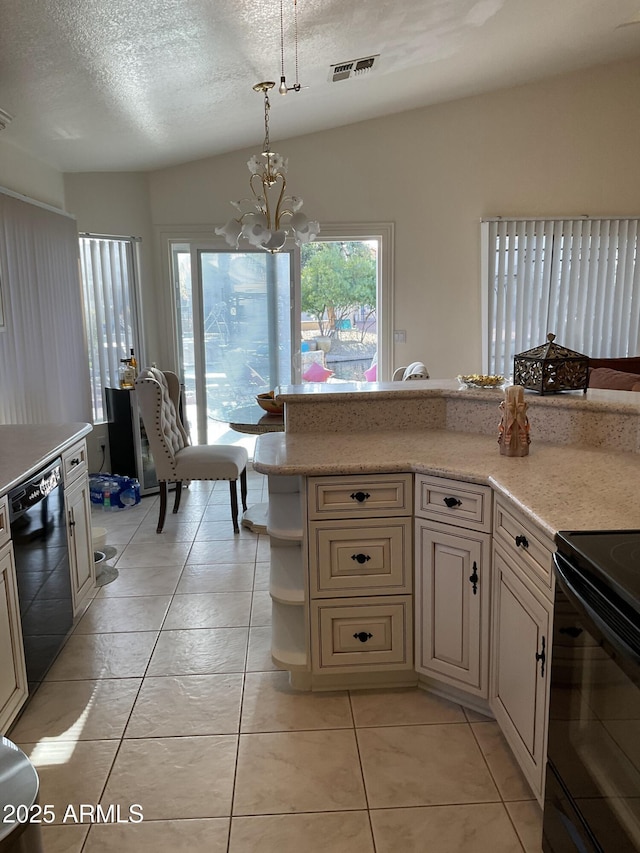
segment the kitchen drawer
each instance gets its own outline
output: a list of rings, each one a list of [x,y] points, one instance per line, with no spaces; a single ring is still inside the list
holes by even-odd
[[[386,519],[364,519],[357,522],[310,522],[310,567],[311,595],[318,597],[324,596],[373,594],[382,593],[410,593],[412,589],[412,522],[410,518]]]
[[[520,566],[531,580],[548,594],[551,593],[553,580],[552,557],[555,547],[552,541],[546,538],[543,532],[535,529],[530,521],[523,518],[520,513],[500,499],[495,501],[494,518],[494,540],[502,545],[506,553],[517,558]]]
[[[325,672],[335,670],[348,673],[369,670],[413,669],[412,636],[412,596],[379,596],[359,599],[357,604],[347,599],[332,599],[312,602],[312,657],[315,671]]]
[[[9,507],[8,502],[8,497],[6,496],[0,498],[0,548],[7,543],[10,539]]]
[[[490,487],[477,484],[436,477],[416,475],[415,495],[416,515],[431,520],[447,523],[482,532],[491,532],[491,516],[492,492]]]
[[[371,517],[380,516],[400,516],[412,514],[412,477],[409,473],[399,475],[375,475],[327,477],[312,477],[308,479],[308,509],[310,519]]]
[[[62,462],[64,482],[67,485],[77,479],[80,474],[87,472],[88,468],[86,443],[84,440],[77,443],[67,450],[62,453]]]

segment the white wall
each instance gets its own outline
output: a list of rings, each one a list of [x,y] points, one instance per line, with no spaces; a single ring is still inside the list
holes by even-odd
[[[56,169],[31,156],[21,149],[17,148],[5,139],[0,138],[0,186],[38,201],[60,208],[64,208],[64,195],[63,174]]]
[[[395,364],[424,360],[434,378],[481,370],[480,261],[480,218],[493,215],[640,215],[640,169],[637,164],[640,138],[640,60],[636,61],[604,66],[540,82],[288,140],[278,140],[277,101],[271,114],[271,134],[276,150],[289,157],[289,189],[305,198],[305,212],[322,221],[394,221],[396,225],[395,328],[407,330],[407,345],[396,345]],[[149,173],[148,178],[136,174],[64,176],[68,210],[76,214],[82,230],[130,231],[141,235],[148,210],[153,226],[190,225],[210,231],[232,215],[230,201],[248,193],[246,161],[254,149],[246,150]],[[158,323],[164,323],[160,302],[172,302],[160,275],[159,250],[154,247],[154,267],[145,280],[146,305],[159,305]],[[172,364],[168,330],[160,327],[157,348],[148,350],[149,357],[163,364]],[[152,332],[153,311],[147,310],[146,326]]]

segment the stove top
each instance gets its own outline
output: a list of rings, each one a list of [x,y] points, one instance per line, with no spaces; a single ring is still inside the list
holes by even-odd
[[[640,530],[618,530],[614,531],[561,531],[555,536],[559,551],[581,570],[598,578],[602,583],[630,605],[640,615]]]

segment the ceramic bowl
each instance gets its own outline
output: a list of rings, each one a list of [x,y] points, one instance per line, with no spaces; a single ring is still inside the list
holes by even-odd
[[[257,394],[256,399],[259,406],[269,414],[282,414],[284,410],[284,404],[276,402],[270,392],[269,393]]]

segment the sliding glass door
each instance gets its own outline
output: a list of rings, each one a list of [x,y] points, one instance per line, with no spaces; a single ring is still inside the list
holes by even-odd
[[[176,302],[180,371],[185,384],[188,414],[192,430],[196,429],[199,444],[215,440],[221,422],[226,422],[234,409],[255,404],[255,394],[292,382],[293,353],[299,351],[299,322],[294,325],[292,319],[299,316],[298,301],[295,296],[293,251],[274,254],[218,250],[215,246],[184,243],[172,243],[172,260]]]

